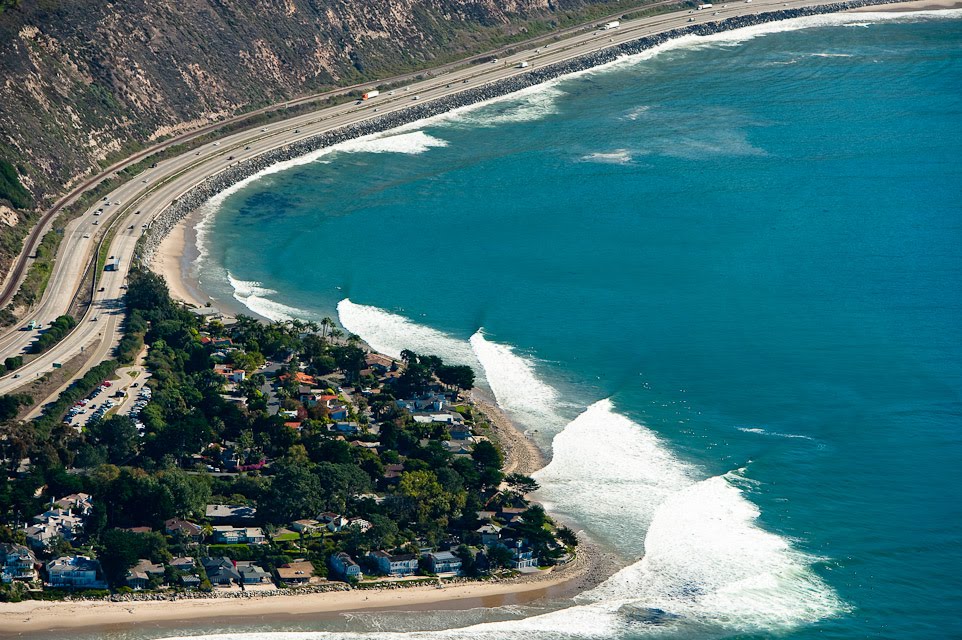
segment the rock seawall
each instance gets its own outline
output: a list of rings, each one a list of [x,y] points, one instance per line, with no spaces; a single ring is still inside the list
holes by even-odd
[[[218,193],[272,165],[356,138],[383,132],[456,109],[495,99],[567,75],[613,62],[625,56],[637,54],[685,35],[705,36],[735,29],[794,18],[834,13],[860,7],[895,3],[901,0],[853,0],[817,6],[773,11],[729,18],[721,21],[693,24],[638,39],[541,67],[513,77],[470,88],[448,96],[415,105],[357,123],[331,130],[240,162],[196,185],[157,217],[142,240],[135,259],[142,267],[148,267],[160,243],[176,224]]]

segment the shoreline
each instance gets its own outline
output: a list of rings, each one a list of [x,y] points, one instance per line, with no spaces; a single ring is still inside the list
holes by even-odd
[[[138,246],[134,260],[168,279],[168,285],[175,280],[180,281],[170,289],[177,290],[183,301],[196,306],[205,306],[211,299],[189,275],[183,273],[183,261],[171,260],[172,256],[184,256],[186,242],[178,240],[164,241],[178,227],[182,227],[198,209],[216,195],[280,163],[291,161],[343,142],[371,135],[383,133],[458,109],[473,106],[512,94],[524,89],[614,62],[626,56],[635,55],[686,35],[704,36],[762,24],[796,18],[837,13],[873,11],[899,12],[962,7],[962,2],[954,0],[848,0],[797,8],[769,10],[671,29],[568,58],[510,78],[496,80],[427,102],[409,106],[356,123],[327,130],[304,140],[283,146],[256,157],[241,161],[195,185],[158,215]]]

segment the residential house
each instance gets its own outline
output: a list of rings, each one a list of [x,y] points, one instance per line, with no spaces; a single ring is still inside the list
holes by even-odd
[[[175,570],[186,572],[190,572],[194,570],[196,566],[196,560],[191,557],[178,557],[172,559],[168,564]]]
[[[47,586],[56,588],[79,589],[107,589],[107,584],[102,578],[102,571],[99,561],[85,556],[64,556],[48,562],[46,568],[48,577]]]
[[[229,525],[218,525],[213,527],[213,532],[212,536],[213,542],[223,544],[266,544],[266,537],[261,529],[256,527],[236,527]]]
[[[211,522],[219,524],[245,524],[255,521],[256,517],[256,508],[246,505],[230,505],[210,504],[206,506],[205,515]]]
[[[349,520],[341,516],[337,516],[334,518],[329,520],[326,525],[331,532],[336,533],[348,528],[349,524]]]
[[[39,576],[36,570],[37,560],[33,552],[24,545],[9,543],[0,543],[0,577],[3,583],[9,583],[14,580],[33,581]]]
[[[139,526],[135,527],[122,528],[121,530],[132,533],[143,534],[149,533],[153,531],[152,527],[146,526]]]
[[[126,577],[126,585],[134,589],[143,589],[148,587],[151,579],[164,576],[165,568],[162,564],[155,564],[146,559],[139,559],[137,565],[128,570]]]
[[[371,353],[366,356],[365,361],[367,367],[380,373],[386,373],[396,367],[396,364],[394,360],[384,355],[375,353]]]
[[[196,542],[201,539],[203,530],[201,526],[192,522],[178,518],[173,518],[165,521],[165,532],[169,535],[179,535]]]
[[[537,567],[538,560],[533,551],[526,543],[523,539],[503,539],[499,544],[505,547],[512,552],[513,559],[512,562],[512,568],[516,569],[520,569]]]
[[[498,511],[498,519],[505,523],[511,523],[523,521],[522,515],[527,508],[503,507]]]
[[[76,493],[57,500],[54,504],[60,508],[70,510],[73,515],[84,517],[90,515],[93,509],[92,497],[88,494],[82,493]]]
[[[381,550],[369,552],[369,556],[375,562],[380,573],[392,576],[407,576],[416,573],[418,569],[418,556],[414,554],[399,554],[393,555]]]
[[[241,584],[242,578],[237,570],[233,561],[225,557],[207,557],[201,559],[201,563],[204,568],[209,581],[214,585],[229,586],[233,583]]]
[[[466,440],[472,437],[473,433],[470,427],[463,424],[456,424],[450,427],[448,431],[452,440]]]
[[[330,561],[330,567],[336,574],[347,579],[359,579],[363,577],[360,567],[351,557],[350,555],[344,552],[340,552],[331,556]]]
[[[307,584],[311,582],[314,571],[314,567],[311,562],[303,560],[299,560],[279,566],[276,570],[277,580],[290,586],[297,585]]]
[[[34,524],[25,528],[26,537],[29,545],[36,549],[46,548],[54,538],[60,537],[69,542],[73,541],[82,530],[84,518],[90,511],[89,495],[83,494],[74,494],[54,504],[53,508],[33,518]],[[75,499],[79,496],[84,496],[87,500]]]
[[[226,378],[229,382],[238,383],[246,379],[246,370],[234,369],[231,365],[225,364],[214,364],[214,372]]]
[[[322,527],[321,523],[316,520],[310,519],[301,519],[303,520],[298,520],[291,523],[291,528],[295,531],[306,535],[318,532]]]
[[[389,464],[384,466],[383,478],[387,480],[397,480],[405,470],[404,464]]]
[[[188,589],[200,588],[201,583],[201,579],[194,575],[190,574],[187,574],[180,576],[179,581],[182,586]]]
[[[373,528],[373,524],[365,519],[358,517],[354,517],[349,519],[348,518],[347,527],[349,528],[353,528],[355,527],[359,529],[361,533],[366,532]]]
[[[481,542],[484,546],[489,546],[497,543],[500,539],[501,528],[494,524],[490,523],[477,528],[476,532],[480,534]]]
[[[431,572],[436,574],[449,573],[460,574],[462,563],[461,559],[449,551],[429,552],[426,555]]]
[[[236,564],[236,571],[240,574],[242,584],[249,585],[271,583],[270,574],[261,567],[250,561],[238,561]]]

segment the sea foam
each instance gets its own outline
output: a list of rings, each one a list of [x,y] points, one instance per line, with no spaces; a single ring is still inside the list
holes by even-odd
[[[563,428],[568,420],[564,417],[563,408],[573,406],[569,403],[564,403],[556,389],[542,381],[536,371],[536,363],[533,358],[522,356],[511,346],[487,340],[481,330],[470,337],[470,345],[482,369],[499,406],[510,415],[513,420],[526,430],[546,431],[553,435]]]
[[[237,279],[229,271],[226,278],[233,289],[233,298],[258,315],[273,321],[282,321],[296,319],[308,320],[314,317],[307,312],[272,300],[269,296],[277,294],[276,290],[264,287],[259,281],[248,281]]]
[[[338,302],[337,309],[340,323],[347,330],[358,335],[375,350],[395,358],[400,358],[401,351],[407,349],[426,355],[436,355],[449,364],[461,364],[470,366],[480,373],[482,370],[478,361],[467,342],[432,328],[420,325],[404,317],[373,306],[357,304],[346,298]]]

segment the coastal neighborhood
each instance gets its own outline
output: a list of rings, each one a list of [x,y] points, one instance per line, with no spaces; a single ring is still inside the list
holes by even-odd
[[[527,497],[539,487],[531,477],[501,471],[504,461],[491,420],[465,395],[475,384],[470,367],[445,364],[439,357],[406,351],[397,359],[371,351],[326,320],[322,323],[269,323],[188,309],[171,301],[160,278],[146,271],[131,279],[128,307],[145,352],[146,382],[128,412],[106,411],[78,428],[69,417],[49,427],[63,433],[63,441],[48,459],[18,458],[6,447],[4,505],[21,516],[0,526],[3,599],[79,595],[259,592],[337,585],[417,584],[426,580],[467,579],[543,573],[572,559],[577,538]]]

